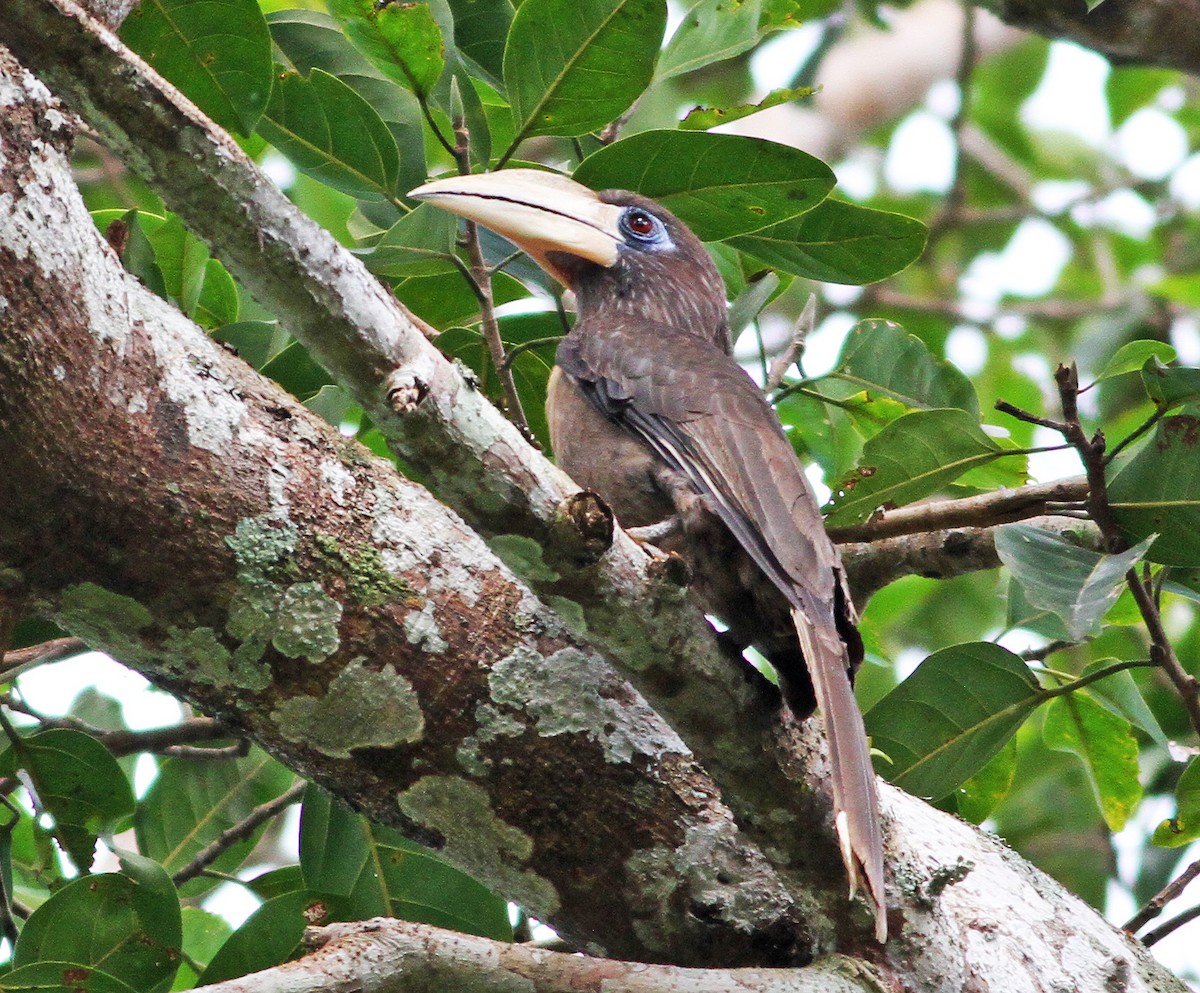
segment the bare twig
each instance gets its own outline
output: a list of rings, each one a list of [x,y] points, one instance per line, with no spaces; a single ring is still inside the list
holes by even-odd
[[[1142,939],[1143,943],[1147,946],[1151,946],[1174,931],[1186,924],[1200,917],[1200,905],[1197,905],[1169,920],[1155,929],[1147,933]]]
[[[507,361],[496,315],[491,281],[492,271],[485,261],[480,243],[477,225],[472,220],[465,223],[467,253],[470,261],[468,280],[480,303],[481,331],[488,350],[492,366],[496,371],[504,396],[504,407],[509,417],[531,444],[537,444],[524,413],[511,368]],[[453,151],[460,173],[467,174],[471,171],[470,154],[470,137],[465,118],[460,114],[456,114],[454,124],[456,143]]]
[[[26,703],[6,694],[0,701],[8,709],[36,719],[43,730],[62,728],[80,731],[97,739],[109,752],[118,757],[144,752],[202,759],[212,759],[236,757],[245,753],[248,745],[244,742],[225,748],[199,748],[189,747],[202,742],[232,738],[233,734],[219,722],[211,718],[192,718],[165,727],[139,731],[103,729],[78,718],[69,716],[51,718],[40,713]]]
[[[257,827],[300,799],[307,785],[305,781],[299,781],[278,797],[255,808],[245,819],[222,832],[213,842],[206,846],[185,866],[171,877],[177,887],[200,874],[225,851],[234,844],[249,837]]]
[[[1112,513],[1107,494],[1105,440],[1103,432],[1097,431],[1089,439],[1078,417],[1079,372],[1073,363],[1057,367],[1055,377],[1063,412],[1063,421],[1057,421],[1032,414],[1000,401],[996,407],[1024,421],[1045,426],[1059,432],[1078,453],[1084,466],[1088,485],[1087,507],[1089,515],[1101,532],[1105,551],[1115,554],[1129,547]],[[1195,732],[1200,735],[1200,684],[1182,666],[1166,634],[1158,608],[1151,591],[1134,568],[1126,573],[1125,579],[1151,638],[1151,659],[1172,684],[1179,695]]]
[[[0,670],[0,675],[7,681],[14,677],[18,671],[26,671],[35,666],[55,661],[88,651],[88,647],[80,638],[66,637],[47,641],[37,645],[5,652]]]
[[[997,491],[963,499],[933,501],[892,510],[879,511],[866,523],[852,526],[829,528],[829,535],[836,543],[867,542],[901,535],[963,527],[986,527],[1056,513],[1086,499],[1087,485],[1084,479],[1077,477],[1051,483]]]
[[[1182,894],[1188,885],[1200,875],[1200,859],[1191,863],[1182,873],[1170,882],[1140,909],[1123,927],[1128,932],[1135,933],[1152,920],[1159,916],[1167,904]]]
[[[807,337],[812,331],[815,324],[817,308],[817,299],[815,294],[810,293],[802,311],[795,324],[792,335],[786,347],[773,360],[767,375],[764,389],[764,393],[770,393],[779,388],[787,371],[800,357],[803,353]]]

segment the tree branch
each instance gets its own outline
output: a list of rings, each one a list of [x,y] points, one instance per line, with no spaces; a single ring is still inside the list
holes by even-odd
[[[172,881],[177,888],[201,873],[233,845],[250,837],[258,827],[301,799],[307,785],[302,779],[279,796],[254,808],[244,819],[221,832],[215,839],[199,851],[191,861],[172,875]]]
[[[829,534],[836,543],[872,542],[901,535],[965,527],[989,527],[1049,514],[1063,505],[1080,504],[1088,497],[1087,480],[1081,477],[1013,489],[1004,489],[968,498],[925,502],[890,510],[879,510],[866,524],[829,528]]]
[[[475,989],[519,989],[528,993],[661,993],[668,990],[713,991],[736,989],[742,993],[884,993],[885,983],[864,963],[834,955],[800,970],[757,969],[693,969],[592,958],[461,934],[422,924],[377,918],[361,922],[332,924],[306,931],[305,942],[318,950],[304,958],[261,972],[205,987],[206,993],[327,993],[331,988],[360,990]]]
[[[1194,74],[1200,64],[1200,3],[1195,0],[1139,0],[1135,3],[1107,2],[1091,9],[1080,0],[977,0],[978,5],[996,13],[1007,23],[1048,37],[1068,39],[1108,57],[1116,64],[1128,63],[1175,68]]]

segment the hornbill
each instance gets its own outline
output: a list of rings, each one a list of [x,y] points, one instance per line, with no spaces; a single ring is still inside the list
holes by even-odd
[[[652,200],[624,191],[595,192],[558,174],[522,168],[431,181],[409,194],[486,226],[517,245],[575,294],[578,320],[559,346],[548,392],[548,420],[556,461],[577,483],[608,501],[622,526],[638,528],[670,521],[658,544],[683,556],[693,577],[689,591],[703,610],[721,619],[738,646],[754,645],[774,665],[786,704],[801,718],[819,707],[830,747],[835,824],[853,892],[860,883],[874,909],[877,939],[886,940],[882,847],[876,787],[863,722],[852,691],[852,677],[863,655],[843,569],[791,444],[756,384],[731,356],[724,283],[700,240],[677,218]]]

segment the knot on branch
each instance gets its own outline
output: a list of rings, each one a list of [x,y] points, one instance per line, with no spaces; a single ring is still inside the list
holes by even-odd
[[[387,379],[387,404],[396,414],[406,414],[415,411],[429,394],[429,384],[410,369],[401,368],[394,371]]]
[[[614,516],[610,507],[596,494],[588,491],[580,491],[563,500],[557,507],[551,530],[551,542],[555,556],[571,562],[576,565],[590,565],[599,560],[612,544],[614,532]]]

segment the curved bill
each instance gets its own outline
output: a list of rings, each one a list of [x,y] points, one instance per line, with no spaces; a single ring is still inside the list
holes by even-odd
[[[490,228],[529,254],[540,266],[565,285],[570,285],[567,273],[548,258],[548,253],[564,253],[607,267],[616,263],[621,237],[618,226],[621,207],[602,202],[594,191],[559,174],[530,169],[511,169],[498,172],[445,178],[431,182],[409,192],[411,197],[426,201]]]

